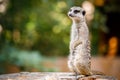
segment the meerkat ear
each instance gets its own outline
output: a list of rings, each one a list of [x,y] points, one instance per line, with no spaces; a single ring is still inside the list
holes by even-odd
[[[85,15],[86,13],[85,9],[84,11],[83,9],[82,14]]]

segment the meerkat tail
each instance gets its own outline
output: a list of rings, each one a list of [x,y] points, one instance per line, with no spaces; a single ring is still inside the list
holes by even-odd
[[[105,75],[103,72],[92,70],[92,75]]]

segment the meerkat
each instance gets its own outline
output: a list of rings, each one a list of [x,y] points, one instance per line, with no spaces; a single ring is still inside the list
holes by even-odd
[[[77,6],[73,7],[69,10],[68,15],[72,20],[73,24],[72,22],[71,33],[70,44],[69,49],[70,47],[70,52],[68,62],[68,66],[70,70],[74,72],[78,75],[78,74],[85,75],[92,75],[91,68],[91,62],[90,47],[89,32],[88,27],[86,23],[85,16],[86,13],[84,9],[80,7],[75,7]]]

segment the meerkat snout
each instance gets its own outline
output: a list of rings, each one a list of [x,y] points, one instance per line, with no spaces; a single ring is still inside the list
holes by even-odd
[[[75,17],[71,14],[68,14],[68,16],[73,17]]]

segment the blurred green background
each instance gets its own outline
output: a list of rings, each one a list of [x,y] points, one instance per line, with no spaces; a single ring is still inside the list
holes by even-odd
[[[94,56],[114,56],[119,55],[119,35],[120,37],[119,30],[117,34],[116,32],[120,29],[113,27],[112,27],[108,25],[112,25],[111,21],[113,22],[117,21],[119,23],[112,23],[114,24],[118,27],[120,26],[119,21],[116,19],[110,17],[111,15],[114,16],[113,14],[109,15],[110,13],[114,13],[118,15],[118,19],[120,17],[119,0],[87,0],[89,1],[83,0],[0,0],[0,74],[7,73],[9,72],[10,65],[19,67],[19,71],[59,71],[59,69],[55,67],[53,68],[49,68],[49,69],[44,65],[45,61],[49,61],[53,63],[58,59],[57,57],[67,57],[69,53],[70,29],[72,22],[69,18],[68,19],[67,13],[71,7],[75,5],[77,6],[81,6],[87,10],[88,12],[86,19],[87,17],[87,22],[90,31],[91,47],[92,48],[91,53]]]

